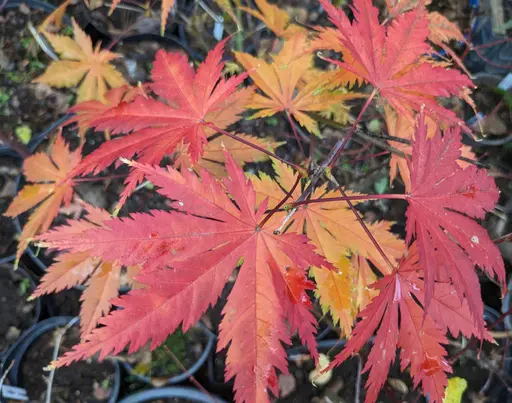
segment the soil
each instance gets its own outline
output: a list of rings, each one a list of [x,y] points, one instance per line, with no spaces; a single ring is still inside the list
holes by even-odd
[[[47,16],[46,12],[30,9],[27,5],[23,5],[18,8],[4,10],[0,15],[0,37],[2,41],[0,55],[0,132],[12,138],[16,128],[26,126],[30,129],[33,134],[39,132],[66,112],[72,98],[70,90],[56,90],[44,84],[30,83],[33,79],[42,74],[51,60],[35,43],[27,27],[29,22],[35,27]]]
[[[114,365],[108,361],[98,362],[94,360],[89,360],[76,363],[69,367],[59,368],[55,373],[52,391],[52,402],[94,403],[107,401],[112,392],[115,376]],[[51,362],[55,344],[56,333],[59,329],[44,334],[35,341],[22,358],[21,367],[21,384],[27,391],[31,402],[43,402],[46,391],[46,380],[47,374],[42,369]],[[79,342],[79,328],[75,326],[68,330],[63,336],[59,354],[70,349]]]
[[[124,358],[133,367],[133,371],[137,374],[151,378],[151,383],[155,386],[165,385],[166,380],[182,373],[182,366],[187,369],[192,367],[202,354],[207,341],[206,335],[198,328],[191,328],[184,335],[180,328],[169,336],[163,344],[152,352],[145,348]],[[172,357],[174,356],[178,362]]]
[[[20,171],[20,161],[11,157],[0,157],[0,256],[14,255],[16,247],[15,236],[17,231],[12,218],[4,216],[3,214],[7,209],[16,193],[16,179]]]
[[[33,289],[27,279],[19,272],[15,272],[11,265],[0,265],[0,353],[4,352],[21,334],[25,330],[29,328],[35,321],[35,302],[27,302],[27,299]]]

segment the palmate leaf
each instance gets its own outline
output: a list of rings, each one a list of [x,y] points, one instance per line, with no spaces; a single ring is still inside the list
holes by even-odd
[[[39,152],[25,159],[22,171],[28,183],[22,188],[13,200],[8,209],[4,214],[9,217],[15,217],[35,207],[23,229],[18,241],[16,260],[18,261],[31,240],[36,234],[47,231],[57,215],[62,204],[68,205],[71,201],[73,196],[73,180],[65,180],[67,175],[79,162],[81,158],[81,148],[71,152],[60,134],[56,139],[49,154]]]
[[[463,169],[456,163],[461,154],[460,127],[445,131],[443,137],[439,134],[428,140],[424,114],[421,112],[412,148],[412,159],[409,165],[411,180],[411,190],[406,197],[409,203],[406,228],[408,243],[415,237],[417,244],[421,263],[425,273],[425,302],[427,307],[433,295],[435,281],[452,281],[460,297],[465,296],[479,331],[484,332],[483,305],[479,291],[479,281],[473,266],[477,265],[491,276],[496,276],[502,285],[505,279],[504,264],[498,248],[491,240],[485,229],[471,218],[481,219],[485,217],[485,213],[493,208],[500,196],[494,181],[486,172],[471,165]]]
[[[307,36],[301,32],[286,40],[280,52],[272,57],[274,61],[270,64],[247,53],[235,52],[236,59],[249,73],[251,78],[264,95],[256,93],[249,100],[247,108],[259,110],[251,117],[258,118],[271,116],[279,112],[284,112],[291,115],[309,132],[320,135],[317,122],[305,112],[321,112],[336,104],[360,96],[348,93],[339,93],[322,90],[326,80],[320,75],[316,76],[308,73],[313,69],[313,55],[306,51],[309,46]]]
[[[237,86],[246,78],[245,74],[225,80],[221,77],[223,62],[221,61],[226,39],[217,45],[195,72],[184,55],[180,53],[167,53],[161,50],[157,53],[153,67],[151,89],[166,102],[142,96],[136,97],[132,102],[122,102],[116,107],[110,108],[88,124],[99,130],[108,130],[114,135],[130,132],[127,136],[116,138],[105,143],[84,159],[71,175],[84,175],[90,173],[97,173],[113,163],[118,161],[120,157],[131,158],[136,154],[140,163],[158,164],[165,155],[173,152],[183,140],[187,144],[192,162],[196,162],[201,156],[208,136],[214,132],[205,124],[211,122],[223,129],[239,119],[238,114],[242,112],[253,89],[249,88],[237,91]],[[119,207],[142,180],[143,174],[133,170],[125,181],[126,186],[121,196]]]
[[[424,312],[424,287],[421,279],[422,269],[419,265],[418,254],[415,243],[413,244],[395,272],[388,274],[373,285],[380,292],[360,315],[361,321],[357,323],[352,336],[347,343],[344,350],[336,357],[331,366],[338,365],[363,347],[373,334],[377,331],[372,348],[363,372],[369,372],[367,384],[367,393],[365,402],[369,403],[377,401],[378,394],[387,377],[390,365],[394,362],[397,348],[400,348],[401,371],[405,371],[409,366],[415,388],[422,383],[423,394],[433,402],[442,402],[447,381],[447,375],[453,371],[446,358],[447,353],[442,345],[449,343],[445,335],[448,329],[455,338],[461,333],[467,337],[476,336],[492,342],[492,337],[486,330],[482,333],[475,327],[466,299],[453,298],[456,293],[454,287],[447,283],[439,283],[428,310]]]
[[[100,50],[99,46],[93,47],[91,38],[72,19],[74,40],[68,37],[44,32],[45,36],[62,60],[52,62],[45,72],[33,81],[43,83],[58,87],[73,87],[81,83],[78,90],[77,103],[92,100],[105,101],[104,95],[108,88],[114,88],[124,85],[125,81],[123,77],[110,62],[121,55],[105,50]]]
[[[389,135],[411,141],[414,136],[415,128],[412,122],[405,116],[398,114],[390,107],[386,105],[384,117]],[[392,152],[389,163],[390,169],[390,184],[392,184],[399,172],[408,193],[411,189],[411,182],[408,162],[407,159]],[[437,125],[434,120],[426,116],[425,119],[427,126],[427,139],[433,138],[436,135],[440,135]],[[395,141],[388,140],[389,144],[407,155],[411,155],[412,149],[410,145]],[[461,156],[474,161],[475,156],[469,145],[462,145],[461,150]],[[471,163],[458,159],[457,164],[462,168],[467,167]]]
[[[430,114],[438,121],[453,125],[460,122],[453,112],[439,105],[435,98],[453,95],[468,98],[468,88],[473,86],[470,79],[457,71],[433,65],[424,58],[424,54],[430,52],[430,45],[425,41],[429,35],[429,21],[424,7],[420,7],[399,16],[387,27],[381,25],[378,19],[379,10],[372,5],[371,0],[354,0],[353,7],[355,20],[352,24],[343,11],[336,8],[326,0],[319,0],[339,32],[338,36],[343,50],[344,62],[330,60],[330,61],[355,74],[365,81],[373,85],[383,98],[398,112],[413,118],[412,110],[418,111],[425,104],[425,112]]]
[[[316,331],[305,292],[310,286],[304,275],[310,265],[330,267],[314,250],[305,236],[291,233],[283,236],[274,235],[272,226],[260,228],[258,223],[269,205],[266,201],[256,204],[256,194],[252,184],[228,155],[226,168],[230,177],[221,184],[205,171],[201,173],[201,182],[194,173],[186,170],[181,174],[171,168],[166,170],[132,162],[132,166],[158,187],[158,191],[172,199],[172,206],[180,211],[153,211],[149,214],[133,214],[130,218],[110,220],[104,223],[104,228],[84,231],[78,235],[65,237],[57,229],[41,237],[45,246],[77,253],[84,251],[108,261],[116,261],[124,265],[142,264],[143,268],[137,280],[147,288],[132,291],[112,303],[123,308],[100,320],[102,327],[93,331],[83,342],[55,363],[60,366],[92,355],[99,351],[102,358],[111,353],[119,353],[129,342],[132,353],[151,339],[151,347],[155,348],[180,325],[186,330],[198,320],[206,309],[216,301],[237,264],[242,263],[233,289],[223,312],[218,349],[228,347],[226,375],[228,379],[235,376],[236,401],[268,402],[267,389],[277,396],[278,388],[275,368],[287,373],[286,355],[281,342],[290,343],[290,336],[285,322],[287,318],[292,332],[296,330],[315,356],[316,343],[314,337]]]

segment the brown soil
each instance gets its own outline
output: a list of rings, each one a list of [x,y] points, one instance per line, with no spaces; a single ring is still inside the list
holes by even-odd
[[[81,361],[70,366],[58,369],[55,374],[52,391],[51,402],[95,403],[107,401],[112,391],[111,389],[114,383],[115,375],[112,363],[105,361],[100,363],[94,360],[90,361]],[[44,334],[36,340],[23,357],[21,365],[22,384],[27,390],[31,402],[43,401],[46,391],[46,383],[45,378],[49,375],[42,370],[51,362],[55,344],[56,330]],[[63,335],[60,351],[60,355],[79,342],[79,327],[72,327]]]
[[[6,10],[0,14],[0,37],[2,41],[0,60],[0,132],[10,136],[18,126],[26,125],[31,129],[33,134],[39,132],[54,121],[61,115],[65,113],[70,101],[70,90],[55,90],[44,84],[32,84],[31,81],[42,73],[51,60],[36,45],[28,29],[28,22],[35,26],[43,20],[48,13],[31,9],[24,5],[18,8]]]
[[[33,324],[35,312],[35,303],[26,301],[30,293],[29,285],[20,272],[14,272],[11,265],[0,265],[0,352],[4,352],[19,336],[23,331],[27,329]]]
[[[1,157],[0,160],[0,256],[6,256],[15,253],[16,244],[15,239],[16,229],[12,218],[4,216],[3,214],[10,205],[15,194],[16,184],[16,178],[20,171],[19,165],[14,158],[6,157]]]

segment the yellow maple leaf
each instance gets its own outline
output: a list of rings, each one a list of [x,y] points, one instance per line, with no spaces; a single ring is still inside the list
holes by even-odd
[[[248,13],[262,21],[265,25],[279,37],[286,38],[292,37],[298,33],[306,33],[305,29],[298,25],[291,23],[289,13],[270,3],[266,0],[255,0],[256,5],[260,11],[255,10],[247,7],[240,7],[240,9]]]
[[[318,123],[304,112],[318,112],[323,111],[354,96],[346,93],[328,91],[324,84],[326,80],[322,74],[311,75],[308,71],[312,69],[313,55],[309,52],[305,52],[308,46],[308,40],[304,34],[296,34],[285,42],[282,49],[278,54],[273,56],[273,63],[270,64],[247,53],[235,52],[236,59],[246,69],[256,85],[265,95],[255,93],[247,104],[247,108],[259,110],[251,117],[255,118],[268,117],[279,112],[284,112],[292,116],[305,128],[310,132],[319,135]]]
[[[53,61],[44,73],[33,81],[60,87],[73,87],[81,83],[78,90],[77,103],[90,100],[98,100],[105,103],[104,95],[108,88],[115,88],[125,84],[123,76],[109,62],[118,57],[118,54],[104,50],[100,50],[99,45],[93,47],[91,38],[83,32],[73,19],[74,40],[65,36],[45,33],[46,37],[54,49],[60,55],[61,60]]]
[[[334,325],[339,324],[342,334],[348,337],[351,333],[356,318],[359,312],[365,308],[368,304],[379,292],[369,286],[378,279],[368,264],[368,260],[358,255],[353,255],[351,260],[344,256],[335,264],[337,271],[320,268],[312,268],[311,272],[316,282],[317,286],[315,294],[319,300],[323,313],[330,312]]]

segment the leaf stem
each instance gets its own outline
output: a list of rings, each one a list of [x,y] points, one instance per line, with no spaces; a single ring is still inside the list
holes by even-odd
[[[228,132],[218,127],[212,122],[206,122],[203,124],[216,131],[233,139],[251,147],[261,152],[286,164],[290,166],[300,173],[304,172],[303,168],[291,162],[285,160],[278,156],[274,153],[263,148],[234,134]]]
[[[341,152],[356,130],[357,126],[366,110],[377,93],[377,89],[375,87],[374,89],[364,105],[357,118],[354,122],[348,134],[343,138],[339,140],[330,152],[325,160],[318,166],[310,177],[310,183],[297,200],[298,202],[306,200],[312,193],[318,181],[328,169],[330,169],[339,157]],[[275,232],[279,234],[286,222],[290,220],[290,219],[296,211],[296,208],[292,209],[284,219],[281,225]]]
[[[259,225],[260,228],[264,228],[263,227],[268,221],[285,203],[293,194],[299,184],[302,177],[299,171],[297,177],[297,178],[294,184],[291,189],[290,189],[282,200],[269,212]]]
[[[369,195],[358,195],[352,196],[334,197],[314,199],[310,199],[296,202],[289,204],[290,207],[294,207],[302,205],[317,203],[323,203],[343,201],[359,201],[381,199],[406,199],[408,195],[404,194],[371,194]]]
[[[119,175],[114,175],[99,177],[85,178],[73,179],[73,182],[77,183],[86,182],[92,182],[108,180],[121,178],[125,178],[129,175],[125,174],[117,174]]]
[[[306,158],[306,154],[303,146],[295,127],[295,125],[289,112],[286,112],[286,114],[288,121],[293,133],[296,140],[299,146],[301,152],[304,157],[305,158]]]
[[[364,221],[361,217],[358,211],[349,199],[345,199],[346,202],[353,213],[357,220],[380,254],[389,267],[392,272],[395,267],[386,254],[376,239],[373,235]],[[338,191],[342,194],[344,198],[348,197],[343,189],[332,175],[329,175],[329,180],[333,182],[337,187]],[[403,194],[399,196],[404,196]]]

